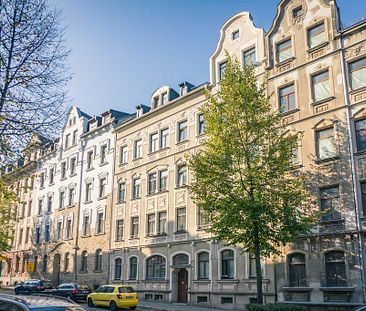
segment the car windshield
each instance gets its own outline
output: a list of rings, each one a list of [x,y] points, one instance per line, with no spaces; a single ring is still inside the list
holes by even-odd
[[[40,282],[36,280],[30,280],[28,281],[27,281],[23,284],[26,285],[36,285]]]
[[[119,287],[118,289],[119,293],[133,293],[136,291],[131,287]]]
[[[80,285],[79,284],[78,289],[83,290],[89,290],[89,287],[86,285]]]
[[[55,307],[49,306],[51,307],[42,307],[32,308],[29,310],[34,311],[86,311],[86,309],[80,306],[69,306]]]
[[[43,286],[48,287],[52,287],[52,283],[49,281],[43,281],[42,284],[43,282]]]

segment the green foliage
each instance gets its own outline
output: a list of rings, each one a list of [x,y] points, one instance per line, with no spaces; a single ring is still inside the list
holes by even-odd
[[[259,304],[250,304],[246,306],[246,310],[249,311],[301,311],[304,309],[299,306],[294,305],[274,304],[269,304],[265,305]]]

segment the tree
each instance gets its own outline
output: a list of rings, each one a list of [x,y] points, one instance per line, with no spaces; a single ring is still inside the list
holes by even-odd
[[[257,302],[263,304],[261,257],[266,258],[279,253],[279,247],[291,241],[310,227],[315,218],[313,197],[304,185],[305,180],[298,174],[291,173],[293,151],[297,144],[297,137],[289,134],[278,112],[272,111],[266,91],[266,82],[260,83],[256,79],[253,66],[242,68],[238,60],[227,55],[228,60],[224,77],[220,84],[217,94],[207,94],[207,102],[202,109],[205,119],[207,139],[198,152],[190,157],[189,162],[194,178],[189,188],[194,202],[202,209],[210,224],[209,230],[219,239],[229,244],[239,246],[255,255],[257,286]]]
[[[46,136],[53,136],[59,124],[63,121],[64,109],[66,94],[65,87],[70,77],[65,62],[69,53],[64,44],[64,31],[60,26],[61,13],[57,10],[50,10],[45,0],[0,0],[0,157],[2,165],[6,165],[17,157],[30,140],[34,131]]]

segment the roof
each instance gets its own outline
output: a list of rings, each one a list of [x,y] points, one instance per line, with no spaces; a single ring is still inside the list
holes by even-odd
[[[77,112],[79,116],[79,117],[83,117],[87,119],[89,119],[92,117],[79,109],[81,108],[76,107]]]

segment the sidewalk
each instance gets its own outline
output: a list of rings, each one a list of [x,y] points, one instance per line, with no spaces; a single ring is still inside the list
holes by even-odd
[[[191,305],[186,304],[174,303],[163,302],[151,301],[140,300],[138,304],[138,308],[142,309],[146,309],[160,311],[208,311],[212,310],[217,311],[224,311],[224,309],[220,309],[214,308]]]

